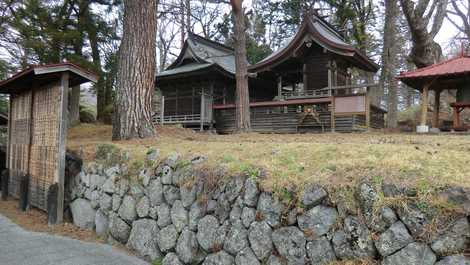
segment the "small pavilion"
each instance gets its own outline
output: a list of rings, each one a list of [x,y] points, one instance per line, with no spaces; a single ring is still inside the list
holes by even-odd
[[[427,116],[429,100],[429,93],[431,90],[435,92],[433,114],[431,127],[437,129],[439,126],[440,96],[443,90],[457,90],[456,102],[451,104],[453,111],[453,130],[466,130],[470,128],[461,124],[460,117],[460,113],[466,108],[470,108],[470,57],[462,53],[459,57],[426,67],[407,72],[401,73],[397,78],[407,85],[421,92],[421,114],[420,123],[417,127],[417,132],[422,133],[430,132],[427,123]]]
[[[48,212],[48,220],[50,224],[61,223],[63,219],[65,178],[65,164],[67,125],[68,92],[70,87],[89,82],[97,82],[98,76],[72,63],[59,63],[57,64],[31,66],[7,79],[0,82],[0,93],[9,95],[7,162],[8,174],[3,175],[2,183],[6,189],[2,189],[2,194],[4,198],[8,195],[19,198],[20,208],[25,211],[30,205]]]

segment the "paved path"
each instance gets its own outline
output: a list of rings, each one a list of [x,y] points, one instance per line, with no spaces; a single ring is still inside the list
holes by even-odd
[[[84,242],[69,238],[41,233],[27,231],[12,222],[4,216],[0,215],[0,264],[3,265],[147,265],[149,264],[135,257],[129,256],[124,253],[114,249],[108,245]]]

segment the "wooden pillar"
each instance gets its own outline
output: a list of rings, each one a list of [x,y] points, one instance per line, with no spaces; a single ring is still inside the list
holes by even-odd
[[[440,104],[440,98],[441,90],[436,90],[435,93],[434,104],[434,108],[432,124],[432,128],[439,128],[439,122]]]
[[[422,126],[426,126],[428,108],[428,104],[429,90],[428,85],[425,85],[423,88],[421,100],[421,114],[420,125]]]
[[[160,124],[163,125],[164,125],[164,119],[165,103],[165,96],[162,95],[161,98],[160,116]]]
[[[26,211],[30,204],[31,195],[29,186],[31,173],[31,156],[33,140],[34,115],[35,91],[37,87],[36,83],[33,82],[31,87],[30,96],[31,94],[29,109],[30,107],[28,130],[29,134],[28,141],[28,149],[27,168],[25,176],[21,172],[19,187],[19,209],[22,211]]]
[[[61,78],[60,96],[61,95],[59,114],[60,125],[59,132],[59,138],[58,167],[56,175],[54,181],[58,184],[57,201],[57,213],[56,223],[59,224],[63,222],[64,200],[64,194],[65,172],[66,139],[67,135],[67,114],[68,100],[69,78],[69,72],[63,72]]]
[[[423,88],[422,94],[421,97],[421,111],[420,124],[417,129],[417,132],[420,133],[425,133],[429,131],[429,129],[426,124],[427,118],[428,107],[429,89],[429,84],[425,84]]]
[[[331,102],[331,132],[335,132],[335,99],[334,94],[332,90],[332,71],[331,67],[332,65],[331,61],[329,61],[327,66],[328,68],[328,89],[330,94]]]
[[[307,69],[307,65],[305,62],[303,65],[303,87],[304,91],[307,91],[308,89],[308,78]]]
[[[331,112],[330,110],[331,114],[331,132],[335,132],[335,97],[331,96],[330,99],[331,97]]]
[[[14,96],[15,95],[10,95],[9,97],[8,116],[8,132],[7,130],[8,135],[7,148],[6,158],[6,162],[5,166],[9,169],[12,168],[11,157],[10,159],[11,151],[11,142],[12,118],[13,120],[12,111],[12,104]]]
[[[201,95],[201,102],[200,119],[200,131],[203,131],[204,121],[205,104],[204,89],[203,92]]]
[[[331,62],[329,62],[328,65],[328,89],[331,89],[332,87],[332,75]],[[333,96],[333,93],[332,94]]]
[[[178,93],[179,89],[176,89],[175,94],[175,115],[179,115],[178,108]]]
[[[224,82],[223,91],[223,105],[227,104],[226,98],[227,96],[227,88],[225,83]]]
[[[366,124],[367,130],[370,130],[370,123],[371,117],[370,110],[371,112],[370,95],[370,91],[369,87],[366,87],[365,105],[366,110],[365,108]]]
[[[208,100],[207,104],[206,102],[207,107],[207,111],[209,123],[209,128],[212,129],[213,117],[213,105],[215,94],[215,84],[212,80],[210,83],[210,92]]]
[[[278,78],[277,82],[278,84],[278,100],[281,100],[282,96],[282,75],[279,75]]]
[[[331,86],[338,86],[337,77],[337,68],[336,61],[331,61],[330,67],[331,73]]]
[[[455,106],[453,108],[453,129],[458,129],[460,126],[460,121],[459,108]]]
[[[196,87],[192,86],[192,90],[191,105],[191,114],[195,115],[193,114],[195,114],[195,100],[196,96],[195,92],[195,88]]]

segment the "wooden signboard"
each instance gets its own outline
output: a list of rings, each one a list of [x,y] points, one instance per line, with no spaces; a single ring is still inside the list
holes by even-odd
[[[361,113],[366,111],[366,96],[364,95],[358,95],[356,96],[334,97],[335,102],[334,107],[335,105],[335,113],[337,114],[348,113]]]

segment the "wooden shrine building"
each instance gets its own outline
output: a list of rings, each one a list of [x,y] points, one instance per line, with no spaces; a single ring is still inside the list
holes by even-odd
[[[344,132],[364,131],[370,128],[383,128],[385,111],[371,104],[369,98],[369,91],[378,85],[372,84],[355,84],[351,75],[353,68],[366,72],[375,73],[380,67],[345,41],[344,37],[331,25],[314,13],[310,13],[301,24],[297,32],[285,46],[258,63],[249,67],[249,79],[250,107],[252,130],[256,132],[265,132],[286,133],[340,131]],[[156,122],[164,124],[182,124],[188,127],[209,128],[213,127],[220,133],[232,133],[235,129],[235,62],[234,49],[190,33],[178,58],[164,71],[157,75],[157,86],[162,93],[161,112],[155,115]]]
[[[460,113],[466,108],[470,108],[470,57],[463,54],[459,57],[426,67],[411,71],[401,73],[397,78],[407,85],[421,92],[421,114],[420,123],[417,128],[417,132],[424,133],[429,131],[429,127],[427,123],[427,119],[430,91],[434,91],[434,104],[432,122],[431,126],[435,129],[439,129],[440,97],[443,90],[452,90],[456,91],[456,101],[450,105],[453,109],[453,129],[461,131],[470,129],[470,125],[462,125],[460,118]]]
[[[23,210],[29,205],[48,211],[50,223],[58,223],[62,221],[64,205],[64,185],[67,121],[68,93],[69,88],[89,81],[96,82],[98,78],[93,74],[71,63],[60,63],[60,64],[32,66],[14,75],[10,78],[0,82],[0,93],[9,94],[10,100],[9,108],[8,131],[7,166],[9,171],[8,186],[9,194],[20,199],[20,205]]]

